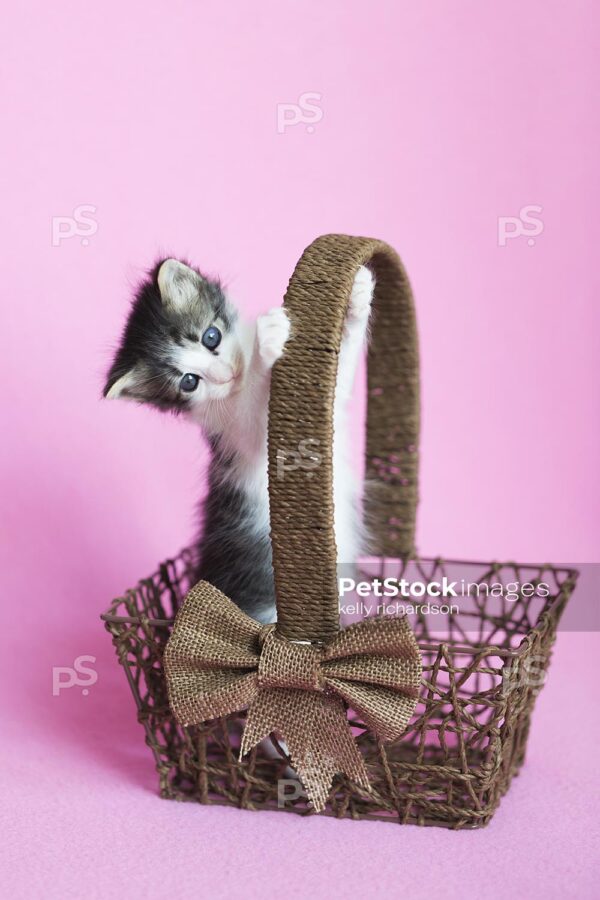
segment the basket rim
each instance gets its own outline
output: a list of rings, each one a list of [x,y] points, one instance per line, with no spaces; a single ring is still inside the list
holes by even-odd
[[[510,567],[540,571],[550,571],[555,574],[563,574],[566,578],[560,585],[549,606],[541,612],[534,626],[524,635],[518,647],[512,649],[501,647],[496,644],[462,644],[451,641],[430,641],[418,640],[419,650],[429,652],[439,652],[442,648],[457,654],[482,655],[494,655],[503,659],[517,659],[526,652],[532,639],[543,630],[544,624],[562,599],[566,588],[573,589],[580,573],[578,569],[569,566],[546,563],[520,563],[513,560],[502,561],[496,560],[491,561],[453,558],[416,556],[410,563],[425,563],[457,565],[468,565],[485,567],[486,571],[492,571]],[[186,548],[179,554],[164,561],[151,576],[139,580],[135,588],[129,589],[122,595],[114,599],[106,612],[100,614],[100,619],[107,625],[147,625],[153,627],[171,627],[175,618],[162,619],[144,615],[134,616],[119,615],[113,612],[127,597],[132,595],[142,586],[153,583],[167,566],[174,565],[190,551]],[[375,557],[363,557],[363,559],[378,559],[384,562],[402,561],[395,557]]]

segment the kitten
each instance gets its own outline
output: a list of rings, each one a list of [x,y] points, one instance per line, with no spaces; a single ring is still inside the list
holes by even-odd
[[[198,544],[197,580],[205,579],[220,589],[248,614],[263,624],[276,619],[269,523],[267,468],[267,425],[271,367],[282,354],[291,329],[284,308],[275,308],[252,323],[244,323],[218,281],[206,278],[197,269],[171,258],[157,264],[137,292],[103,393],[106,398],[122,397],[185,415],[200,426],[211,450],[207,495],[203,507],[202,529]],[[334,414],[334,482],[335,532],[339,564],[354,564],[362,541],[356,481],[348,458],[345,421],[357,364],[364,346],[374,285],[371,271],[363,266],[357,272],[349,304],[339,361]]]

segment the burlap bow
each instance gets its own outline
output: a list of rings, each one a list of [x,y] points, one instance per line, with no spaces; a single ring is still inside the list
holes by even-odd
[[[170,706],[181,725],[191,725],[249,708],[239,756],[243,755],[274,731],[280,734],[288,746],[293,767],[298,774],[316,811],[324,809],[335,773],[342,772],[369,791],[370,787],[365,766],[347,721],[345,703],[354,709],[366,726],[382,740],[396,740],[404,731],[415,707],[421,676],[421,663],[417,642],[405,617],[380,617],[365,619],[345,629],[323,646],[292,642],[278,635],[274,625],[262,626],[242,612],[229,598],[207,582],[199,582],[188,594],[178,614],[164,656]]]

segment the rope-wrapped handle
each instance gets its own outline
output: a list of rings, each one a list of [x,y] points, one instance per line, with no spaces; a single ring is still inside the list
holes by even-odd
[[[342,235],[325,235],[317,239],[303,252],[290,281],[283,304],[291,321],[291,335],[283,355],[273,368],[269,409],[269,485],[271,534],[279,633],[289,640],[324,641],[339,631],[337,560],[334,527],[333,474],[333,413],[338,360],[344,320],[355,275],[361,264],[372,268],[376,282],[371,325],[371,339],[368,356],[368,409],[367,416],[365,516],[378,555],[410,559],[414,554],[415,519],[418,496],[419,390],[418,345],[412,291],[401,261],[393,249],[380,240]],[[291,457],[297,464],[284,464]]]

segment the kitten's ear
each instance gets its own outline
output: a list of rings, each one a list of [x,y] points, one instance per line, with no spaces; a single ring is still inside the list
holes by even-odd
[[[116,399],[121,398],[140,401],[143,397],[143,393],[141,389],[143,383],[143,379],[141,371],[137,366],[133,366],[133,368],[115,380],[111,372],[109,376],[103,394],[106,399]]]
[[[196,299],[200,283],[200,278],[194,270],[180,261],[171,258],[164,261],[160,266],[157,277],[158,285],[163,304],[177,309],[188,306]]]

